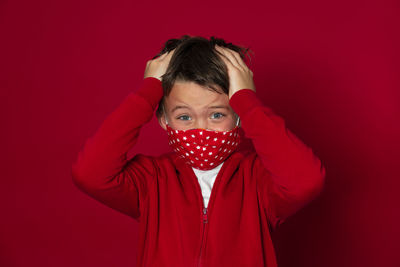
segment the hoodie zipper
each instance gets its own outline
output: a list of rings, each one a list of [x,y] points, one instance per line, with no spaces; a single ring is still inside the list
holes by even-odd
[[[208,222],[207,212],[207,208],[203,206],[203,215],[202,219],[203,223],[202,238],[200,249],[199,259],[198,266],[200,267],[201,265],[201,257],[203,248],[203,244],[205,244],[204,239],[205,235],[205,231],[206,225]]]
[[[199,197],[202,204],[201,206],[202,210],[202,236],[199,255],[198,262],[198,267],[202,266],[201,265],[201,261],[202,251],[204,250],[206,242],[205,238],[206,238],[208,226],[207,228],[207,225],[209,225],[208,221],[209,213],[210,210],[214,204],[215,192],[220,182],[221,177],[223,172],[225,171],[224,166],[225,168],[225,163],[224,163],[217,175],[211,190],[210,196],[208,204],[208,208],[204,206],[204,201],[201,190],[201,187],[198,181],[198,179],[192,169],[193,177],[195,178],[199,194]]]
[[[202,234],[201,240],[200,249],[198,260],[198,266],[200,267],[201,265],[201,259],[202,251],[204,250],[205,244],[206,243],[204,240],[206,236],[207,225],[209,225],[208,216],[209,218],[209,213],[212,208],[215,196],[213,195],[217,194],[213,191],[216,191],[221,179],[222,179],[222,174],[226,172],[227,164],[229,164],[231,160],[226,160],[223,164],[217,175],[211,190],[210,199],[209,197],[208,207],[204,207],[204,200],[202,194],[201,187],[199,183],[198,179],[191,167],[185,166],[185,167],[189,169],[191,174],[190,176],[192,176],[195,182],[197,188],[198,196],[201,204]]]
[[[208,204],[208,207],[205,207],[204,203],[204,199],[202,195],[202,191],[197,177],[195,173],[192,168],[183,163],[187,169],[193,179],[194,183],[196,184],[195,187],[197,187],[197,192],[198,198],[201,204],[200,210],[201,214],[201,232],[202,232],[200,248],[198,259],[198,263],[197,266],[200,267],[201,265],[201,260],[202,252],[205,248],[207,233],[207,229],[208,229],[207,225],[209,225],[209,216],[211,211],[214,204],[215,192],[219,186],[220,181],[222,178],[223,173],[225,173],[231,160],[229,158],[223,164],[220,169],[215,179],[214,183],[212,187]]]

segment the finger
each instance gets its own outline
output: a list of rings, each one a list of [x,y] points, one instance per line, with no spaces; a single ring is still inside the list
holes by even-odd
[[[218,47],[222,53],[226,56],[235,67],[240,68],[241,68],[240,64],[239,63],[235,57],[233,55],[230,50],[230,49],[223,47],[219,47],[218,45]]]
[[[161,60],[159,59],[163,59],[165,56],[165,52],[164,54],[158,55],[155,56],[148,61],[148,63],[152,62],[153,60],[155,62]]]
[[[162,59],[168,56],[169,53],[167,52],[164,53],[158,58]]]
[[[240,52],[232,51],[234,50],[229,50],[236,60],[238,64],[242,67],[243,70],[248,71],[249,69],[247,65],[244,61],[239,53]]]
[[[221,48],[219,48],[218,52],[220,55],[220,57],[225,64],[228,69],[228,71],[233,68],[236,66],[232,63],[232,62],[227,56],[224,52],[224,51],[221,50]]]
[[[221,48],[216,45],[216,49],[219,54],[220,54],[220,58],[223,60],[226,65],[227,65],[228,69],[234,66],[234,65],[231,61],[226,55],[226,54]]]
[[[162,59],[163,59],[169,56],[169,58],[172,54],[172,52],[176,49],[171,50],[166,52],[165,51],[162,55],[161,54],[159,58]]]
[[[174,50],[171,50],[167,53],[165,54],[167,54],[165,60],[168,60],[169,61],[174,53],[176,48],[172,49]]]
[[[230,50],[232,55],[234,56],[238,64],[240,64],[243,69],[246,70],[248,69],[248,67],[241,57],[239,53],[235,51],[231,50]]]

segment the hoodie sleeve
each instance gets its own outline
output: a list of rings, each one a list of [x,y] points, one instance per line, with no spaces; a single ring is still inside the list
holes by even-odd
[[[322,191],[324,183],[326,170],[317,156],[313,153],[312,149],[307,146],[286,127],[283,118],[274,113],[272,109],[262,104],[252,89],[243,89],[234,93],[229,100],[231,106],[241,119],[241,125],[245,133],[246,137],[251,139],[256,151],[256,156],[252,168],[257,180],[257,190],[261,195],[261,199],[268,218],[274,230],[279,225],[288,217],[293,214],[312,200]]]
[[[72,167],[71,172],[74,184],[81,190],[93,198],[106,205],[138,220],[140,216],[140,202],[146,196],[148,182],[153,176],[155,169],[152,158],[141,154],[134,155],[131,159],[127,161],[127,153],[136,143],[142,126],[151,120],[154,111],[163,94],[161,81],[153,77],[146,77],[135,92],[130,92],[118,107],[108,115],[93,136],[87,139],[84,145]]]

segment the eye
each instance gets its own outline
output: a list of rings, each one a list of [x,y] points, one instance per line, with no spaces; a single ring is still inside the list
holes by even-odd
[[[219,119],[225,116],[225,114],[218,112],[214,113],[213,112],[213,119],[214,118]],[[218,115],[216,116],[214,116],[214,115]]]
[[[176,118],[179,120],[189,120],[190,117],[187,115],[183,115]]]

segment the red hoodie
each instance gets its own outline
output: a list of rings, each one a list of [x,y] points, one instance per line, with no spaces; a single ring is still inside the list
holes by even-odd
[[[233,94],[228,103],[241,118],[241,126],[246,138],[251,140],[255,149],[246,151],[238,149],[226,159],[215,180],[212,189],[208,207],[204,208],[202,193],[196,176],[191,167],[173,152],[157,156],[138,154],[127,160],[127,153],[136,144],[141,127],[150,121],[163,93],[161,81],[152,77],[144,79],[137,91],[131,92],[117,108],[107,117],[94,135],[87,140],[72,168],[73,181],[79,189],[102,203],[139,221],[139,233],[137,267],[191,267],[202,266],[206,267],[243,266],[259,267],[264,266],[273,267],[277,266],[275,252],[270,233],[289,216],[293,214],[320,194],[323,188],[325,176],[325,168],[310,148],[308,147],[286,128],[284,120],[258,99],[255,92],[249,89],[243,89]]]

